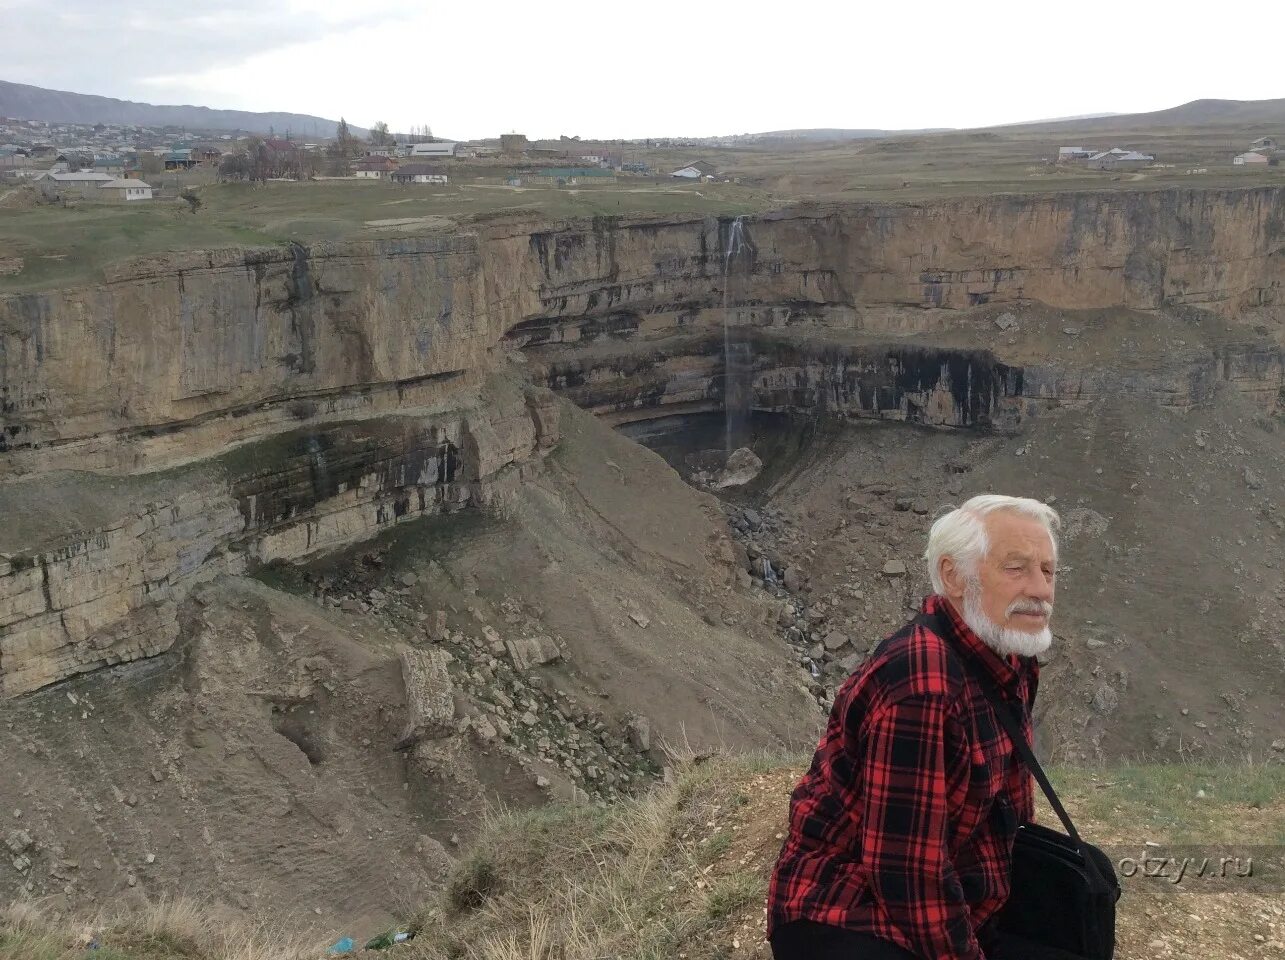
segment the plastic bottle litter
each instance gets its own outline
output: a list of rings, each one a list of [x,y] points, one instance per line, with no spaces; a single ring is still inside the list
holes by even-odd
[[[344,937],[334,944],[326,951],[328,955],[339,955],[353,952],[355,948],[355,941],[350,937]]]
[[[413,938],[413,934],[409,932],[401,932],[390,930],[372,939],[365,944],[365,949],[370,950],[381,950],[386,949],[394,944],[403,942]]]

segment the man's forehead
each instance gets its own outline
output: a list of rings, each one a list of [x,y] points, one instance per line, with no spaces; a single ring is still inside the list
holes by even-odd
[[[986,517],[990,554],[1000,556],[1019,556],[1028,558],[1032,556],[1053,556],[1054,550],[1051,534],[1039,520],[1018,514],[996,512]]]

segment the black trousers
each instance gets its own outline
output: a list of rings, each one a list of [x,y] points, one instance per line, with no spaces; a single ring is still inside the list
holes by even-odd
[[[771,941],[774,960],[924,960],[892,943],[871,935],[801,920],[783,925],[775,931]],[[1000,934],[991,938],[983,950],[987,960],[1083,960],[1078,955]]]

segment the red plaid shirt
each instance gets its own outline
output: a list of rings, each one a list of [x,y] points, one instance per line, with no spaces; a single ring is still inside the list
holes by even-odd
[[[1034,657],[999,656],[969,629],[943,596],[930,596],[923,603],[924,614],[937,614],[947,637],[913,622],[887,638],[840,687],[811,767],[799,782],[790,800],[789,830],[771,880],[768,901],[768,933],[798,918],[871,934],[895,943],[926,960],[982,960],[976,930],[1004,904],[1009,892],[1012,846],[1019,821],[1035,819],[1032,778],[1020,763],[981,686],[963,667],[963,657],[993,679],[1005,697],[1023,702],[1022,724],[1029,741],[1039,666]]]

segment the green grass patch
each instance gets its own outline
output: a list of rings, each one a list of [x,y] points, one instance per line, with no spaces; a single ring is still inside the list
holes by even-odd
[[[396,237],[439,230],[461,222],[523,216],[554,219],[677,214],[710,215],[750,213],[771,208],[773,200],[761,192],[733,185],[635,184],[623,179],[616,185],[581,189],[537,188],[510,189],[499,184],[403,185],[374,181],[324,181],[204,184],[194,187],[203,204],[195,215],[185,204],[169,198],[127,204],[85,199],[68,208],[56,204],[0,207],[0,257],[20,256],[25,264],[19,273],[0,277],[0,292],[25,292],[100,281],[104,268],[132,258],[186,250],[279,246],[292,241],[304,243]]]
[[[763,882],[761,877],[748,869],[719,878],[710,888],[705,905],[705,912],[709,919],[717,921],[722,920],[736,913],[763,896]]]
[[[1285,843],[1285,818],[1270,815],[1259,821],[1246,819],[1247,810],[1266,810],[1285,801],[1285,764],[1214,763],[1134,764],[1079,768],[1059,767],[1048,773],[1058,792],[1074,799],[1081,814],[1103,825],[1126,825],[1142,839],[1166,838],[1172,843],[1189,843],[1248,839],[1260,843]]]

